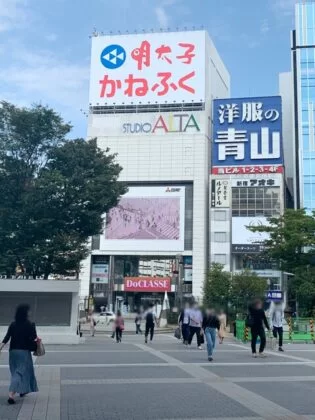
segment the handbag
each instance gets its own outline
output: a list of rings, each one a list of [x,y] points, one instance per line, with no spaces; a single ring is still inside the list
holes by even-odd
[[[181,332],[179,327],[178,326],[175,330],[174,335],[174,337],[180,340],[181,338]]]
[[[43,344],[41,339],[37,339],[37,348],[34,352],[33,355],[36,356],[40,357],[45,355],[45,349],[44,344]]]
[[[201,334],[200,337],[200,344],[204,344],[205,343],[204,334]]]

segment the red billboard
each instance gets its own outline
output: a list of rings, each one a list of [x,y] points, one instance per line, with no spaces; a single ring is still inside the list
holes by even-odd
[[[161,277],[157,278],[151,277],[124,277],[124,291],[141,292],[171,292],[171,279],[167,277]]]

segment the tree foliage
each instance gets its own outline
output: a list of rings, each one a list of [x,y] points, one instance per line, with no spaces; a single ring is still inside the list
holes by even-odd
[[[227,308],[228,303],[230,294],[231,278],[230,273],[223,271],[223,265],[217,263],[213,263],[210,268],[205,279],[203,291],[203,305],[206,307],[214,307]]]
[[[254,232],[266,232],[271,237],[263,242],[264,252],[269,257],[278,262],[281,269],[286,271],[293,272],[299,268],[306,267],[314,263],[315,249],[315,219],[314,215],[308,215],[304,209],[295,210],[291,209],[287,209],[282,216],[268,218],[268,224],[263,226],[249,227],[247,228]]]
[[[109,150],[103,151],[98,148],[95,139],[87,142],[82,139],[70,140],[66,138],[71,129],[71,125],[65,123],[59,115],[50,108],[37,105],[29,109],[16,107],[3,101],[0,112],[0,272],[10,275],[15,274],[17,266],[22,274],[33,277],[40,276],[47,278],[50,273],[65,274],[70,271],[78,272],[80,262],[88,253],[87,241],[89,237],[100,233],[103,225],[103,215],[118,202],[120,196],[126,192],[126,187],[117,180],[122,168],[115,162],[115,155],[109,154]]]
[[[234,273],[232,277],[231,288],[231,303],[235,309],[236,313],[246,313],[249,304],[255,297],[259,297],[264,298],[265,293],[267,286],[267,282],[265,278],[259,277],[256,273],[249,270],[246,270],[239,273]]]

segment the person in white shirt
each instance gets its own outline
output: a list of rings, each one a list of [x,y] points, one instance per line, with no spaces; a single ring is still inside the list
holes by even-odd
[[[203,317],[201,312],[197,304],[194,304],[193,308],[190,310],[189,315],[190,322],[189,323],[190,334],[189,335],[188,344],[191,345],[193,337],[196,333],[197,339],[197,343],[198,349],[202,350],[201,343],[202,345],[202,333],[201,329],[203,321]]]
[[[270,311],[270,318],[273,330],[273,335],[275,338],[279,337],[279,345],[278,350],[283,353],[283,327],[284,313],[285,303],[283,302],[277,302],[273,304],[272,305]]]

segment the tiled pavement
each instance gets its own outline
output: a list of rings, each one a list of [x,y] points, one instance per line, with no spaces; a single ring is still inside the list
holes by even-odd
[[[113,420],[180,419],[203,420],[207,419],[234,420],[288,419],[295,420],[315,420],[315,345],[287,345],[285,354],[269,353],[267,359],[251,359],[248,347],[231,341],[217,347],[214,363],[208,364],[205,351],[199,351],[194,346],[190,349],[185,348],[171,336],[159,335],[152,344],[144,345],[141,336],[125,336],[122,344],[116,344],[109,338],[102,337],[88,338],[85,344],[77,346],[47,346],[47,354],[35,361],[40,392],[17,400],[16,406],[7,406],[6,397],[9,378],[7,363],[8,353],[2,353],[0,359],[0,420]]]

